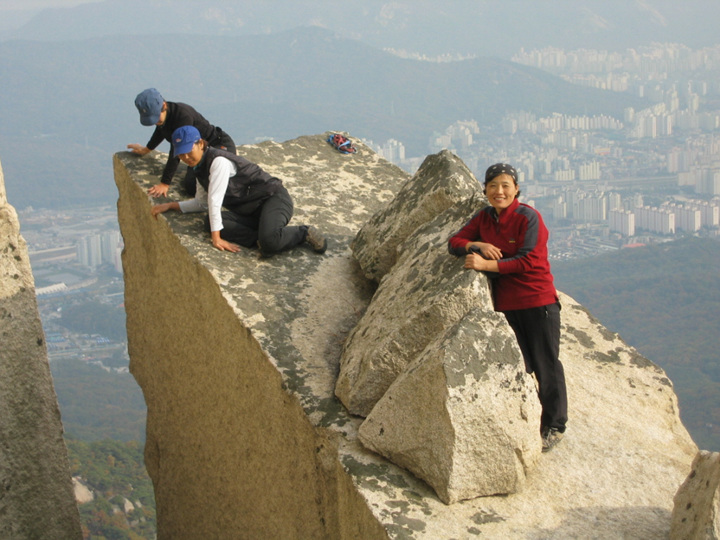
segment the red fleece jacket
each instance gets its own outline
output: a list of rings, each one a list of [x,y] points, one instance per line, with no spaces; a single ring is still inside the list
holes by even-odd
[[[547,247],[548,231],[539,213],[531,207],[516,200],[498,216],[493,206],[488,206],[475,215],[462,229],[449,240],[449,251],[458,256],[466,254],[465,246],[468,242],[479,241],[492,244],[501,250],[502,258],[498,261],[499,276],[491,280],[495,310],[501,312],[538,307],[555,303],[558,299],[549,265]]]

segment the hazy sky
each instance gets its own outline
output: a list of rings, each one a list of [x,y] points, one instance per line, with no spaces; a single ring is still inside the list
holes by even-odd
[[[62,8],[72,7],[80,4],[101,1],[99,0],[3,0],[0,4],[0,11],[5,10],[34,10],[55,7]]]

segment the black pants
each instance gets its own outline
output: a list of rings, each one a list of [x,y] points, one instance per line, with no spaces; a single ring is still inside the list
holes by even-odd
[[[228,151],[232,153],[236,153],[236,147],[232,138],[220,128],[216,126],[215,131],[215,136],[208,142],[209,146]],[[188,195],[194,196],[196,192],[196,177],[194,169],[192,167],[188,167],[185,176],[182,181],[182,186]]]
[[[223,239],[249,248],[257,246],[265,257],[278,252],[292,248],[304,242],[307,235],[307,226],[287,226],[293,214],[294,207],[291,197],[285,188],[281,187],[279,191],[265,201],[259,209],[251,215],[243,215],[227,210],[222,211],[223,228],[220,235]]]
[[[560,304],[556,303],[541,307],[503,312],[515,334],[524,359],[527,373],[535,373],[538,382],[539,396],[542,408],[541,426],[555,428],[564,433],[567,420],[567,397],[564,370],[559,358],[560,328]]]

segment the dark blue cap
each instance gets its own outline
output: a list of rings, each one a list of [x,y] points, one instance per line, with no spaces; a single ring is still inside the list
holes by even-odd
[[[159,120],[164,100],[160,93],[154,88],[149,88],[138,94],[135,100],[135,104],[140,114],[140,121],[142,125],[147,126],[155,125]]]

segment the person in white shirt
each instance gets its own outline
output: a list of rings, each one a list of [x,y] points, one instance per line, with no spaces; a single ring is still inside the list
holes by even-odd
[[[172,139],[174,154],[195,171],[197,185],[195,199],[157,204],[152,207],[152,216],[171,210],[185,212],[208,211],[207,225],[210,231],[213,247],[223,251],[238,252],[243,247],[249,248],[258,247],[262,256],[266,257],[305,243],[318,253],[324,253],[327,248],[327,241],[317,229],[308,225],[288,226],[293,213],[293,201],[280,179],[273,177],[257,165],[240,156],[209,146],[194,126],[182,126],[173,132]]]

